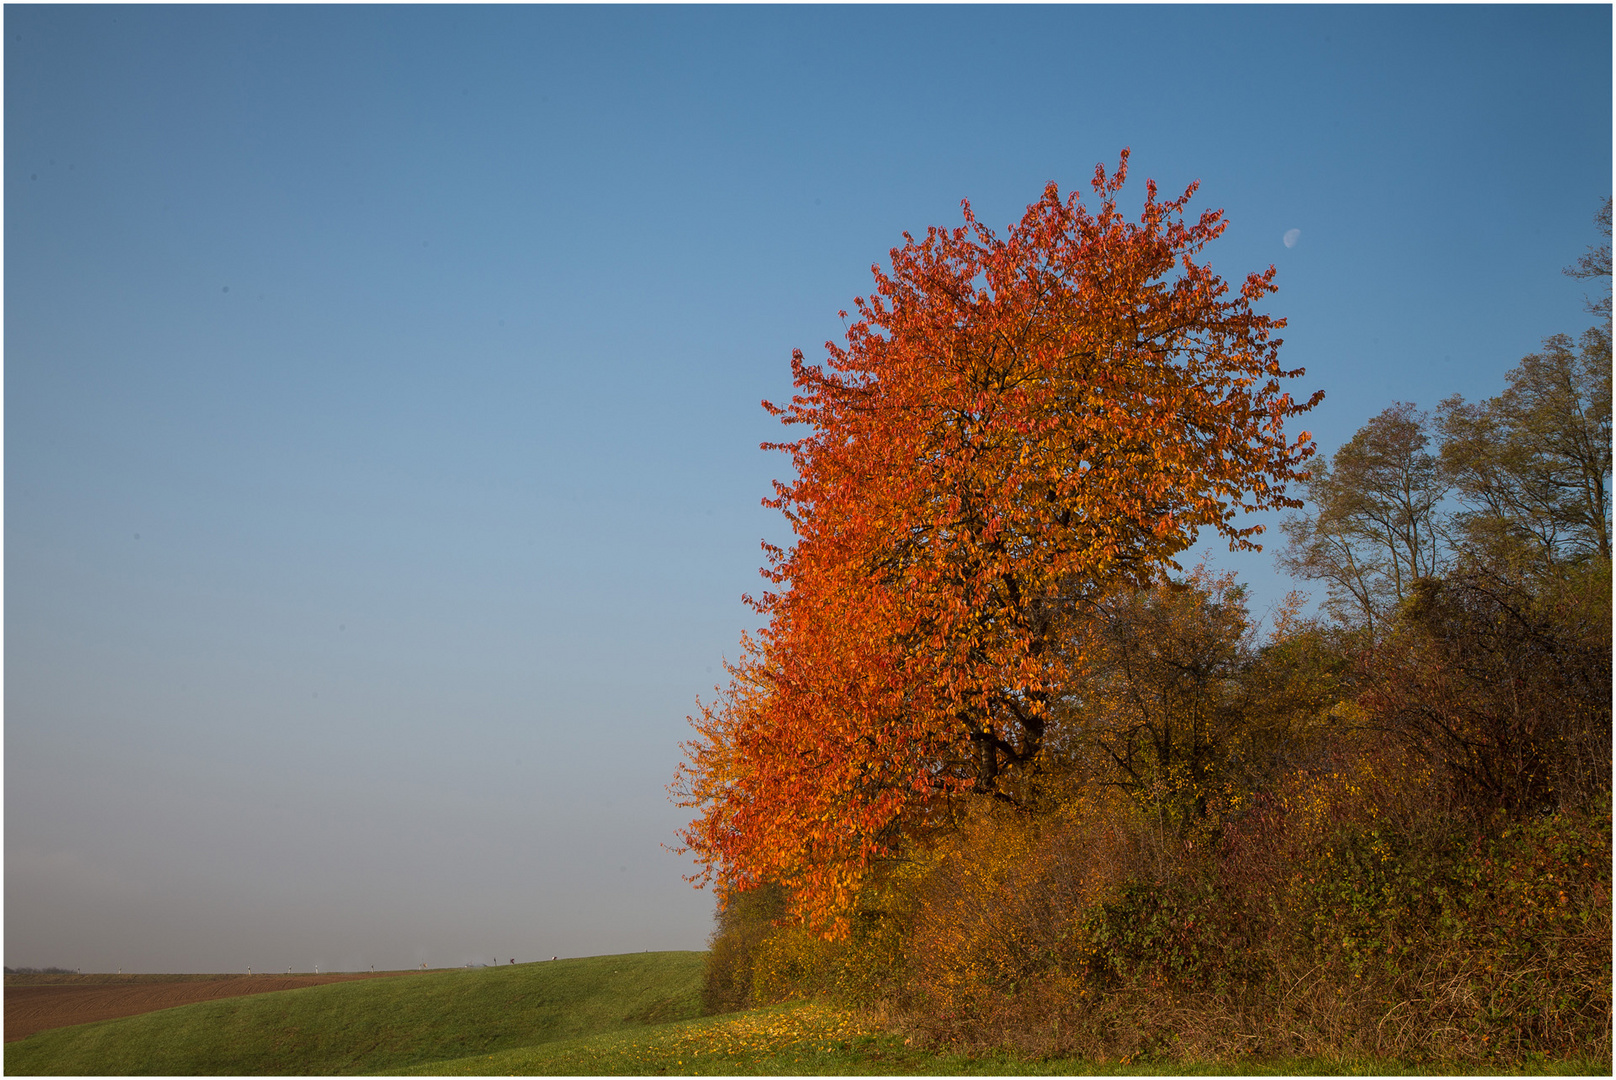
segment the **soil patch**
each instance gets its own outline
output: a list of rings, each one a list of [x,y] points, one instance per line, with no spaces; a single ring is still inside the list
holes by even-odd
[[[280,991],[358,979],[410,975],[416,971],[306,975],[246,976],[212,975],[194,976],[90,975],[54,976],[7,976],[4,991],[4,1041],[10,1042],[47,1029],[125,1017],[203,1001]]]

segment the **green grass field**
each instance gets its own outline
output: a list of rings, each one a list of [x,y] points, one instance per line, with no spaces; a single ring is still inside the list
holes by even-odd
[[[630,954],[349,982],[189,1005],[128,1018],[46,1031],[5,1046],[4,1068],[8,1074],[250,1075],[394,1073],[428,1063],[529,1047],[550,1041],[690,1018],[698,1015],[702,952]]]
[[[850,1012],[820,1003],[798,1003],[714,1017],[698,1017],[702,952],[669,952],[611,956],[343,983],[190,1005],[130,1018],[47,1031],[5,1046],[4,1069],[12,1075],[404,1074],[409,1075],[939,1075],[1416,1074],[1451,1070],[1406,1067],[1397,1062],[1300,1059],[1234,1063],[1027,1061],[1000,1054],[971,1057],[923,1048]],[[1607,1073],[1601,1062],[1551,1064],[1542,1071],[1568,1075]]]

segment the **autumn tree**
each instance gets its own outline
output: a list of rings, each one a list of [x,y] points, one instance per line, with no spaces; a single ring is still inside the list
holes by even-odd
[[[1075,692],[1071,737],[1092,746],[1101,756],[1097,776],[1139,793],[1155,787],[1154,799],[1193,805],[1196,816],[1204,812],[1206,795],[1219,778],[1224,762],[1245,726],[1242,678],[1255,651],[1242,587],[1234,583],[1232,574],[1211,574],[1198,567],[1187,581],[1165,581],[1151,589],[1123,589],[1103,599],[1083,638],[1087,672],[1071,687]]]
[[[1612,316],[1611,284],[1612,272],[1611,240],[1612,236],[1612,200],[1608,196],[1595,218],[1596,224],[1604,237],[1604,242],[1590,247],[1573,266],[1565,268],[1564,272],[1567,276],[1601,283],[1603,295],[1585,298],[1588,312],[1602,317],[1608,327]]]
[[[1281,607],[1266,641],[1261,640],[1232,572],[1212,572],[1202,565],[1181,580],[1165,579],[1149,589],[1123,588],[1105,596],[1077,632],[1083,655],[1082,670],[1056,706],[1060,720],[1057,750],[1066,769],[1090,780],[1124,789],[1143,803],[1174,811],[1185,828],[1207,815],[1211,796],[1250,792],[1271,782],[1279,772],[1310,760],[1328,709],[1342,701],[1345,655],[1315,621],[1299,616],[1306,597],[1294,592]]]
[[[1280,564],[1297,577],[1325,582],[1331,612],[1344,623],[1374,630],[1400,602],[1408,597],[1415,581],[1441,571],[1447,552],[1442,504],[1450,486],[1439,457],[1430,450],[1429,416],[1407,403],[1397,403],[1375,416],[1335,453],[1330,463],[1316,462],[1304,487],[1315,514],[1291,516],[1281,525],[1290,543],[1280,556]]]
[[[1583,279],[1604,280],[1605,296],[1589,299],[1588,309],[1603,319],[1575,342],[1567,335],[1552,336],[1508,373],[1504,391],[1473,404],[1456,395],[1442,402],[1436,415],[1441,457],[1419,459],[1419,475],[1430,477],[1431,491],[1449,484],[1459,508],[1429,533],[1444,533],[1453,543],[1452,557],[1422,570],[1410,559],[1411,580],[1396,592],[1396,609],[1384,608],[1383,633],[1358,658],[1363,705],[1373,720],[1442,768],[1464,801],[1484,815],[1498,810],[1521,815],[1551,810],[1608,786],[1610,762],[1611,369],[1609,201],[1597,220],[1607,239],[1566,272]],[[1293,540],[1326,534],[1337,505],[1363,499],[1363,483],[1343,483],[1340,470],[1326,482],[1317,520],[1294,525]],[[1292,547],[1291,565],[1308,571],[1311,548]]]
[[[1612,364],[1611,341],[1611,204],[1608,198],[1595,220],[1606,239],[1565,270],[1569,276],[1601,283],[1603,295],[1587,298],[1587,310],[1602,319],[1576,342],[1563,333],[1546,339],[1542,351],[1526,356],[1507,376],[1508,388],[1492,399],[1471,403],[1456,395],[1442,402],[1438,416],[1443,438],[1442,460],[1466,506],[1459,516],[1460,530],[1475,557],[1486,562],[1548,569],[1592,558],[1608,563],[1612,553],[1610,515]]]
[[[965,202],[963,226],[906,237],[857,309],[843,345],[829,343],[823,366],[793,354],[794,399],[769,411],[806,434],[773,447],[789,453],[796,474],[766,502],[786,514],[796,538],[788,550],[769,548],[771,590],[754,602],[769,622],[733,668],[729,690],[703,708],[676,791],[701,813],[682,834],[710,877],[731,888],[769,880],[787,885],[803,912],[834,920],[872,861],[899,849],[904,830],[927,827],[950,798],[969,794],[1016,802],[1036,775],[1055,696],[1071,675],[1072,651],[1062,647],[1071,619],[1117,583],[1147,584],[1206,528],[1247,549],[1259,528],[1238,523],[1242,511],[1299,505],[1284,493],[1313,451],[1306,432],[1291,441],[1283,425],[1323,396],[1299,404],[1283,389],[1277,332],[1284,324],[1254,306],[1274,290],[1272,267],[1232,288],[1199,256],[1226,226],[1219,211],[1185,215],[1196,185],[1163,202],[1151,182],[1137,223],[1117,207],[1127,154],[1114,173],[1096,169],[1094,211],[1051,184],[1003,238],[978,222]]]
[[[1526,357],[1509,373],[1506,391],[1483,402],[1471,403],[1456,395],[1442,402],[1439,414],[1443,437],[1442,460],[1465,504],[1457,522],[1470,549],[1487,562],[1549,566],[1588,558],[1611,559],[1609,479],[1611,471],[1611,359],[1608,332],[1590,329],[1579,350],[1564,334],[1547,339],[1542,350]]]
[[[1304,489],[1315,513],[1290,517],[1283,526],[1290,542],[1279,560],[1295,576],[1326,582],[1332,613],[1345,623],[1378,631],[1420,578],[1445,573],[1459,554],[1475,564],[1541,571],[1592,558],[1609,561],[1611,554],[1609,478],[1611,467],[1610,205],[1608,200],[1596,219],[1606,239],[1565,270],[1568,275],[1601,283],[1603,295],[1587,299],[1588,310],[1602,319],[1575,343],[1566,335],[1554,335],[1507,374],[1508,387],[1494,398],[1472,403],[1457,395],[1442,401],[1433,419],[1410,404],[1398,402],[1370,420],[1330,461],[1314,463]],[[1456,496],[1458,509],[1444,501]]]
[[[1364,704],[1372,717],[1446,772],[1464,804],[1483,817],[1498,809],[1517,816],[1553,811],[1609,789],[1611,762],[1611,694],[1610,581],[1607,563],[1600,593],[1577,590],[1535,591],[1517,577],[1481,566],[1467,567],[1446,578],[1419,581],[1392,634],[1364,656]]]

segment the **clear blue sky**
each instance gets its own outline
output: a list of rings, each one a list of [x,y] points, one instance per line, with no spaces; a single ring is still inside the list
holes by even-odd
[[[1172,193],[1194,178],[1231,224],[1210,258],[1230,278],[1277,264],[1288,360],[1329,396],[1308,422],[1327,453],[1388,403],[1496,394],[1508,369],[1547,334],[1585,328],[1581,284],[1559,273],[1597,239],[1591,219],[1611,189],[1612,12],[1610,7],[517,8],[8,6],[4,11],[5,962],[155,972],[430,966],[704,945],[712,900],[680,880],[689,865],[665,850],[683,816],[666,798],[689,712],[756,617],[738,599],[757,586],[760,538],[785,539],[779,518],[758,504],[787,462],[756,447],[779,433],[757,402],[788,397],[791,348],[815,355],[902,231],[958,222],[961,197],[1002,228],[1052,179],[1070,189],[1131,146],[1134,205],[1148,176]],[[1264,557],[1236,561],[1261,608],[1288,589]]]

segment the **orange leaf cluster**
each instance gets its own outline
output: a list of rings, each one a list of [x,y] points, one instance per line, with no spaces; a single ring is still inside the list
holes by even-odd
[[[1273,288],[1273,267],[1232,290],[1198,255],[1226,226],[1218,210],[1185,218],[1194,184],[1179,198],[1160,202],[1152,182],[1137,223],[1119,213],[1115,197],[1126,176],[1126,150],[1115,173],[1095,169],[1096,212],[1051,185],[1002,239],[976,221],[967,202],[961,228],[932,229],[891,252],[891,273],[874,268],[875,293],[856,301],[857,319],[821,367],[793,354],[794,398],[765,409],[808,432],[797,441],[765,446],[790,453],[796,476],[765,503],[784,511],[797,537],[789,550],[769,548],[771,590],[753,603],[770,622],[747,646],[726,693],[703,707],[675,790],[701,813],[681,836],[705,867],[702,876],[732,890],[772,879],[793,890],[801,912],[832,931],[872,862],[899,851],[906,831],[926,826],[942,798],[963,790],[1013,799],[1011,777],[1031,771],[1050,721],[1049,702],[1072,672],[1069,621],[1109,585],[1147,582],[1208,527],[1242,548],[1258,528],[1235,526],[1238,512],[1300,504],[1283,493],[1313,449],[1306,433],[1289,442],[1283,422],[1310,407],[1284,392],[1276,335],[1284,323],[1252,309]]]

